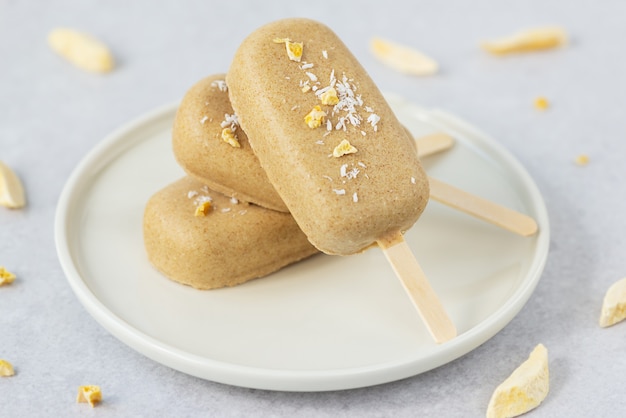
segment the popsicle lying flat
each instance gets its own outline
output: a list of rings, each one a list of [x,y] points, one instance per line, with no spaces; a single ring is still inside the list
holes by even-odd
[[[217,74],[201,80],[188,90],[179,107],[175,118],[172,137],[173,151],[176,159],[187,174],[223,194],[279,211],[288,212],[287,208],[262,169],[248,142],[245,132],[237,127],[237,121],[229,101],[224,74]]]
[[[273,272],[281,268],[318,252],[309,242],[290,215],[234,200],[209,189],[190,177],[185,177],[171,184],[152,196],[146,205],[144,213],[144,243],[150,263],[172,280],[200,289],[210,289],[236,285]]]
[[[402,238],[402,233],[413,225],[425,208],[429,194],[428,180],[416,154],[409,151],[412,139],[399,122],[374,83],[351,53],[332,31],[320,23],[306,19],[287,19],[263,26],[245,39],[237,51],[226,78],[232,105],[264,170],[300,227],[317,248],[328,254],[350,255],[378,243],[390,260],[435,341],[441,342],[456,336],[456,330]],[[406,251],[389,251],[399,247]]]

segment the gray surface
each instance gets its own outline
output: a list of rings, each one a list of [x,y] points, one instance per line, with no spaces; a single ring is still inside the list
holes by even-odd
[[[626,209],[624,111],[626,60],[624,49],[626,4],[617,0],[601,2],[490,1],[404,2],[270,2],[176,2],[156,6],[150,1],[87,1],[23,2],[0,0],[0,159],[15,168],[25,183],[30,205],[23,211],[0,210],[0,262],[20,276],[12,286],[0,288],[0,357],[13,361],[18,374],[10,379],[0,379],[0,416],[192,416],[483,416],[492,390],[541,341],[550,352],[551,392],[543,405],[528,416],[608,417],[626,414],[623,386],[626,373],[626,323],[602,330],[597,324],[602,297],[610,284],[626,275]],[[526,166],[544,194],[552,224],[551,253],[542,279],[526,307],[505,329],[473,352],[443,367],[409,379],[375,387],[328,393],[281,393],[233,387],[193,378],[151,361],[116,340],[86,313],[67,283],[56,257],[53,232],[55,205],[66,179],[82,157],[112,130],[144,112],[179,99],[190,85],[207,74],[226,71],[236,46],[251,30],[269,21],[286,16],[307,16],[326,22],[344,39],[384,91],[397,92],[414,102],[454,113],[496,138]],[[45,42],[48,31],[61,25],[90,31],[110,45],[118,60],[118,68],[107,77],[83,73],[52,54]],[[572,45],[559,51],[496,59],[477,49],[478,40],[545,23],[560,23],[571,33]],[[430,78],[413,78],[397,74],[374,60],[366,43],[373,34],[405,42],[433,56],[443,66],[440,75]],[[87,405],[74,403],[76,387],[88,381],[102,385],[106,401],[92,412]],[[546,95],[553,105],[546,113],[535,110],[531,104],[537,95]],[[572,163],[578,153],[589,153],[592,162],[584,169]]]

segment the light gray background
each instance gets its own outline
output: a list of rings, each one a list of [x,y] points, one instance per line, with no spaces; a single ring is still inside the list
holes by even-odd
[[[23,180],[30,203],[24,211],[0,210],[0,262],[20,277],[12,286],[0,288],[0,356],[15,363],[17,376],[0,380],[0,417],[39,416],[180,416],[387,416],[483,417],[492,391],[541,341],[550,353],[551,393],[531,417],[604,417],[626,415],[626,323],[602,330],[597,324],[603,294],[610,284],[626,275],[625,99],[626,95],[626,3],[619,1],[359,1],[217,1],[20,1],[0,0],[0,160],[14,167]],[[232,387],[191,377],[151,361],[116,340],[86,313],[67,283],[56,256],[53,232],[55,207],[65,181],[83,156],[114,129],[147,111],[179,99],[192,84],[208,74],[226,71],[237,44],[252,30],[269,21],[288,16],[307,16],[328,24],[343,38],[383,90],[398,93],[423,106],[444,109],[470,122],[498,140],[525,165],[543,192],[552,222],[551,251],[543,277],[527,305],[507,327],[476,350],[447,365],[412,378],[370,388],[326,393],[283,393]],[[114,72],[103,77],[79,71],[52,53],[46,45],[47,32],[61,25],[91,32],[111,46],[119,63]],[[558,51],[494,59],[476,46],[482,39],[508,34],[520,28],[555,23],[562,25],[571,33],[571,45]],[[368,51],[368,40],[375,35],[402,42],[426,52],[441,63],[440,75],[421,79],[400,75],[378,63]],[[106,400],[95,410],[74,402],[76,388],[87,381],[102,385]],[[553,105],[544,113],[533,108],[533,99],[544,94]],[[582,152],[592,159],[587,167],[577,167],[572,160]]]

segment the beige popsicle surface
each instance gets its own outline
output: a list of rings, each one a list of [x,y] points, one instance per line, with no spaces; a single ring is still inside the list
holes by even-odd
[[[328,254],[349,255],[363,250],[391,231],[407,231],[420,216],[428,200],[428,181],[417,156],[410,151],[412,139],[399,122],[376,86],[356,59],[332,31],[320,23],[305,19],[287,19],[266,25],[245,39],[236,53],[226,78],[232,105],[256,155],[272,183],[301,228],[317,248]],[[304,45],[300,61],[293,61],[288,57],[286,38]],[[327,114],[317,127],[309,127],[304,117],[317,107]],[[332,152],[345,139],[356,149],[355,153],[334,157]],[[328,92],[332,86],[337,94],[337,104],[323,104],[321,93]]]
[[[240,284],[255,278],[261,277],[318,252],[310,243],[289,214],[266,209],[255,205],[239,202],[212,190],[190,177],[185,177],[169,185],[151,197],[145,206],[143,227],[145,247],[150,263],[171,280],[200,289],[211,289]],[[211,198],[211,206],[205,216],[196,216],[195,212],[198,204]]]
[[[237,143],[229,143],[223,140],[221,136],[223,130],[230,127],[232,119],[226,120],[226,114],[230,117],[234,114],[228,96],[224,73],[203,78],[187,91],[177,111],[174,123],[172,137],[173,152],[177,161],[187,174],[223,194],[260,205],[270,209],[287,212],[287,208],[271,184],[248,143],[248,139],[243,129],[235,129],[233,133]]]

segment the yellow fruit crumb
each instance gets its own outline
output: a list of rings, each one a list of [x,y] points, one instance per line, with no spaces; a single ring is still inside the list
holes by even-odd
[[[408,47],[377,38],[373,38],[370,43],[370,47],[373,54],[384,64],[400,72],[413,75],[422,76],[432,75],[437,73],[439,67],[437,62],[431,58],[416,50]]]
[[[76,403],[89,403],[92,408],[98,403],[102,401],[102,395],[100,387],[96,385],[87,385],[78,387],[78,393]]]
[[[565,30],[559,27],[551,26],[552,27],[535,28],[522,31],[513,35],[481,43],[481,47],[485,50],[493,54],[499,55],[517,52],[524,52],[555,48],[564,44],[567,42],[567,34]]]
[[[338,94],[337,96],[337,91],[332,87],[330,88],[320,95],[320,99],[323,105],[336,105],[339,101]]]
[[[8,166],[1,161],[0,162],[0,205],[5,206],[12,209],[16,209],[24,207],[26,203],[23,186],[17,174]]]
[[[11,363],[3,359],[0,359],[0,377],[9,377],[14,375],[15,374],[14,369]]]
[[[588,164],[589,162],[589,156],[584,154],[581,154],[576,157],[574,161],[577,165],[582,166],[584,166]]]
[[[352,154],[358,152],[358,151],[356,147],[352,146],[348,140],[345,139],[341,141],[339,145],[337,145],[333,151],[333,156],[337,158],[347,154]]]
[[[495,390],[490,400],[486,414],[487,418],[507,418],[519,416],[537,407],[545,398],[549,391],[548,351],[542,344],[538,344],[531,353],[528,359],[524,362],[502,383]]]
[[[626,278],[624,278],[610,286],[605,295],[603,302],[601,315],[599,323],[601,327],[607,327],[613,325],[626,319]]]
[[[0,266],[0,286],[13,283],[16,277],[15,275],[7,270],[2,266]]]
[[[195,211],[195,216],[197,217],[206,216],[209,212],[212,206],[211,202],[207,200],[208,201],[203,201],[198,204]]]
[[[327,116],[326,112],[322,111],[320,106],[316,105],[304,118],[305,123],[311,128],[314,129],[320,127],[324,121],[326,116]]]
[[[221,135],[222,139],[227,143],[233,147],[238,148],[240,148],[240,144],[234,133],[232,129],[227,127],[222,130]]]
[[[300,62],[303,52],[303,42],[293,42],[288,38],[274,38],[273,41],[275,43],[284,43],[286,48],[287,54],[290,60]]]
[[[98,40],[87,34],[79,32],[75,30],[63,28],[59,28],[50,32],[48,38],[48,42],[51,48],[74,65],[84,70],[94,72],[107,72],[112,70],[114,66],[114,60],[112,55],[107,46]]]
[[[537,97],[534,102],[534,105],[536,109],[542,110],[546,110],[549,106],[550,105],[548,101],[545,97]]]

